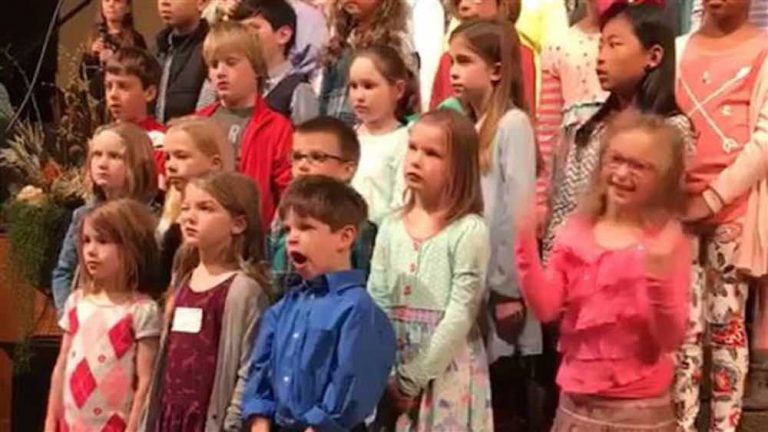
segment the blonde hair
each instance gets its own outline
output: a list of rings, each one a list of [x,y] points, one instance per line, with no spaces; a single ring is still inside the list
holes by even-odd
[[[265,235],[263,231],[260,210],[260,197],[258,188],[254,181],[245,175],[229,172],[219,172],[203,177],[194,179],[189,183],[198,187],[210,195],[233,217],[243,217],[245,221],[245,230],[240,234],[233,236],[230,250],[225,258],[230,261],[267,291],[269,284],[269,279],[264,257]],[[187,277],[199,264],[199,253],[197,249],[184,243],[174,258],[172,287]]]
[[[166,135],[175,132],[184,132],[192,145],[203,154],[211,159],[216,158],[220,159],[222,171],[235,171],[234,152],[221,127],[212,119],[192,115],[175,119],[168,123]],[[158,227],[159,235],[163,232],[178,219],[182,199],[181,192],[173,188],[169,188],[166,195],[162,213]]]
[[[516,107],[527,112],[527,104],[525,100],[520,55],[520,42],[514,27],[509,23],[496,20],[472,20],[460,25],[451,35],[450,40],[461,37],[470,49],[482,58],[487,64],[492,66],[499,65],[500,79],[494,83],[490,101],[485,113],[473,113],[478,121],[483,114],[484,118],[479,134],[480,167],[482,173],[487,173],[490,168],[492,156],[492,148],[499,121],[509,110]],[[465,108],[472,112],[471,107],[464,101]]]
[[[90,196],[102,201],[107,198],[104,191],[98,186],[94,184],[91,175],[92,147],[93,140],[98,136],[104,133],[112,133],[118,137],[124,147],[123,158],[126,169],[126,183],[123,190],[118,197],[132,198],[148,204],[156,197],[158,190],[157,173],[153,155],[153,145],[146,131],[131,123],[118,122],[101,126],[95,132],[90,142],[85,166],[86,178],[86,188]]]
[[[153,232],[156,220],[146,204],[127,198],[122,198],[103,203],[89,210],[78,227],[78,237],[77,248],[80,264],[85,262],[83,243],[84,227],[86,223],[90,223],[94,230],[108,241],[117,245],[120,272],[117,285],[129,291],[140,292],[156,297],[162,292],[159,263],[160,256]],[[93,288],[93,280],[86,266],[81,266],[77,285],[86,292],[91,292]]]
[[[467,214],[483,214],[483,203],[480,179],[478,143],[478,136],[472,123],[467,117],[449,109],[442,109],[424,114],[417,123],[433,126],[443,131],[449,166],[448,174],[449,178],[445,193],[448,203],[444,220],[445,226]],[[413,209],[415,205],[415,198],[411,191],[406,191],[406,202],[403,208],[403,212],[407,212]]]
[[[240,54],[247,58],[257,78],[258,93],[262,92],[264,82],[268,75],[266,64],[258,37],[252,35],[241,23],[234,21],[223,21],[214,25],[207,34],[203,44],[203,56],[208,68],[216,60],[220,60],[227,55],[233,53]]]
[[[656,151],[665,152],[664,160],[669,162],[665,172],[659,172],[659,180],[654,197],[649,204],[646,214],[676,215],[681,211],[685,195],[683,186],[685,170],[685,137],[679,129],[668,123],[664,117],[650,114],[630,113],[625,113],[618,116],[608,124],[605,132],[601,138],[599,160],[591,180],[590,186],[579,207],[579,212],[590,218],[598,218],[606,212],[606,188],[601,175],[604,165],[606,152],[615,138],[621,134],[632,131],[640,131],[652,136]]]

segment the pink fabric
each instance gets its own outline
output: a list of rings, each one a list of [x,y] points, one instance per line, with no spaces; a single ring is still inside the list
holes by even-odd
[[[764,36],[762,35],[728,51],[707,51],[696,46],[694,41],[682,55],[676,92],[677,99],[681,108],[693,123],[698,136],[695,154],[688,166],[687,179],[688,191],[693,194],[701,194],[722,171],[733,163],[750,138],[750,107],[752,92],[765,56]],[[747,205],[747,194],[744,193],[712,218],[711,222],[720,224],[734,221],[745,216]]]
[[[535,235],[519,236],[516,254],[521,287],[529,305],[538,318],[544,322],[561,319],[560,351],[564,356],[556,379],[563,392],[618,398],[643,398],[659,396],[669,390],[673,377],[673,360],[670,354],[677,348],[684,334],[688,307],[687,303],[689,282],[690,252],[688,244],[678,226],[674,259],[668,279],[660,280],[648,276],[645,271],[645,255],[652,233],[634,246],[618,250],[605,250],[594,241],[593,222],[577,215],[566,222],[555,241],[548,267],[543,269],[540,263]]]

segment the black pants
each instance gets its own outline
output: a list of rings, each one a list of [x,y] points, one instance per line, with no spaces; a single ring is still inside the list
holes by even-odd
[[[292,428],[284,427],[274,424],[273,425],[270,431],[279,432],[305,432],[307,428],[301,427],[303,428]],[[350,432],[369,432],[365,424],[362,423],[350,429]]]

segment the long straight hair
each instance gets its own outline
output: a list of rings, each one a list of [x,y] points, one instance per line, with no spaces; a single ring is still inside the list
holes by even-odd
[[[475,113],[467,103],[463,101],[465,107],[478,121],[484,114],[484,120],[479,132],[480,169],[483,174],[489,171],[491,162],[492,146],[499,122],[506,112],[513,108],[527,109],[527,104],[525,100],[518,35],[511,24],[497,20],[489,20],[483,19],[469,21],[460,25],[451,35],[451,40],[458,38],[463,38],[469,48],[479,56],[489,65],[493,67],[499,66],[500,79],[493,84],[493,90],[489,105],[485,113]]]
[[[478,135],[471,121],[465,116],[449,109],[441,109],[426,113],[419,119],[418,124],[426,124],[436,127],[443,132],[449,166],[448,173],[448,186],[444,192],[447,210],[444,219],[445,226],[469,214],[483,215],[483,203],[480,177],[478,143]],[[406,213],[413,209],[415,205],[415,197],[411,191],[407,191],[405,204],[402,211]]]
[[[404,85],[404,91],[395,108],[395,117],[399,122],[403,124],[407,122],[407,117],[415,113],[415,108],[417,104],[418,87],[416,78],[407,66],[399,51],[390,46],[384,45],[374,45],[355,52],[353,60],[362,57],[369,59],[375,66],[378,71],[390,85],[395,85],[398,81],[402,81]]]
[[[675,49],[675,36],[673,31],[666,23],[663,13],[663,8],[653,4],[639,3],[615,2],[601,15],[601,31],[608,22],[619,17],[626,19],[630,24],[635,35],[645,50],[649,50],[655,46],[661,47],[663,51],[663,58],[659,65],[647,71],[645,75],[638,84],[634,105],[637,111],[647,114],[654,114],[666,117],[682,113],[676,101],[674,89],[676,72]],[[595,129],[614,111],[618,108],[618,96],[612,92],[598,111],[576,132],[575,143],[581,146],[586,145]]]

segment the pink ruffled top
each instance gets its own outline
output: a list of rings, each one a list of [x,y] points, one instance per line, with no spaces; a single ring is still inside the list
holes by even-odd
[[[668,276],[662,280],[646,274],[645,257],[652,234],[631,247],[615,250],[604,249],[595,241],[592,222],[581,217],[572,217],[563,227],[555,241],[548,267],[544,270],[539,261],[536,240],[531,236],[519,236],[516,253],[522,289],[529,306],[542,322],[561,320],[559,351],[564,355],[556,382],[564,392],[616,398],[648,398],[662,395],[669,389],[673,378],[673,353],[684,336],[690,275],[690,248],[683,234],[679,230]]]

